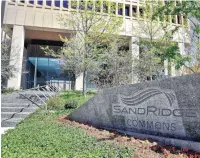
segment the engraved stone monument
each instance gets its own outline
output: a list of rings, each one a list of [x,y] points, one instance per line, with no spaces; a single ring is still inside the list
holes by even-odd
[[[160,141],[166,144],[178,146],[178,147],[191,149],[200,152],[200,74],[195,74],[193,75],[189,75],[178,77],[169,78],[164,80],[147,82],[139,84],[127,85],[106,89],[99,93],[79,108],[69,115],[68,119],[106,129],[113,129],[119,132],[131,135],[140,138],[149,138]]]

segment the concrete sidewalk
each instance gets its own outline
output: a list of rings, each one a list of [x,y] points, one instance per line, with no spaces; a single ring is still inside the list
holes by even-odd
[[[21,98],[19,94],[15,92],[16,93],[13,93],[5,95],[1,95],[1,134],[5,133],[8,129],[13,129],[19,123],[32,113],[36,111],[39,107],[37,106],[27,99],[23,98]]]

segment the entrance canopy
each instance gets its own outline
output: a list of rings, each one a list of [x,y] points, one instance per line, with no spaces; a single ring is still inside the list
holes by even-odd
[[[63,61],[58,59],[52,58],[47,58],[39,57],[41,58],[35,57],[28,57],[28,59],[37,69],[41,74],[51,76],[59,76],[61,73],[61,64],[63,64]]]

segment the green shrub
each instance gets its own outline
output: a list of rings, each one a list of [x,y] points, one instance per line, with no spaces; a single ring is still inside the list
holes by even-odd
[[[65,109],[76,108],[77,108],[77,107],[79,103],[77,99],[75,98],[71,99],[66,100],[65,105],[64,104]]]
[[[82,96],[81,92],[80,91],[76,91],[69,90],[65,91],[64,91],[59,95],[65,99],[74,98],[74,97],[78,97]]]
[[[93,91],[89,91],[89,94],[86,95],[86,97],[82,96],[82,95],[81,91],[72,91],[66,90],[68,91],[63,91],[63,92],[59,94],[59,96],[52,98],[51,99],[47,101],[47,106],[49,110],[59,110],[70,109],[74,109],[81,105],[89,99],[94,96],[95,92]]]
[[[63,95],[69,98],[71,97],[75,97],[73,96],[77,97],[82,96],[82,91],[78,90],[73,91],[71,90],[66,90],[62,92],[61,95]],[[88,95],[94,95],[98,92],[95,90],[89,90],[85,93]]]
[[[61,98],[59,97],[54,97],[50,99],[46,102],[48,110],[55,110],[64,109],[63,102]]]
[[[1,94],[7,94],[19,91],[17,90],[16,90],[13,88],[2,88],[1,92],[3,93]]]
[[[88,90],[86,94],[89,95],[94,95],[98,92],[95,90]]]
[[[78,90],[75,90],[74,93],[76,93],[78,95],[82,95],[82,91]]]

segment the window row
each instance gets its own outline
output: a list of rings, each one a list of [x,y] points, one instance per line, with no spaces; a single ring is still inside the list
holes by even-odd
[[[70,5],[71,7],[69,8],[73,9],[77,9],[86,10],[84,9],[90,10],[94,9],[98,12],[102,11],[101,10],[106,13],[108,13],[108,9],[111,13],[123,16],[124,15],[127,17],[138,17],[138,16],[142,17],[144,16],[144,12],[142,8],[137,5],[131,5],[120,3],[110,2],[112,3],[108,4],[108,1],[104,1],[98,0],[95,1],[91,0],[86,1],[84,0],[71,0],[69,6],[69,0],[45,0],[47,1],[39,0],[28,0],[28,3],[31,4],[43,5],[47,6],[62,7],[68,9]],[[187,18],[180,15],[175,15],[171,16],[167,15],[161,15],[159,18],[160,22],[161,21],[171,22],[177,24],[182,24],[187,25]],[[159,1],[161,4],[160,5],[168,3],[168,1]],[[20,0],[21,3],[25,3],[25,1],[24,0]],[[181,2],[177,1],[176,2],[177,4],[175,5],[180,5],[179,3]]]
[[[39,5],[43,5],[43,4],[47,6],[50,6],[61,7],[61,1],[59,0],[52,0],[54,1],[50,0],[45,0],[47,1],[41,0],[28,0],[28,4],[30,4],[35,5],[33,4]],[[68,8],[68,0],[62,0],[62,7],[67,8]],[[21,3],[25,3],[25,0],[20,0]],[[11,0],[14,2],[16,2],[16,0]]]

